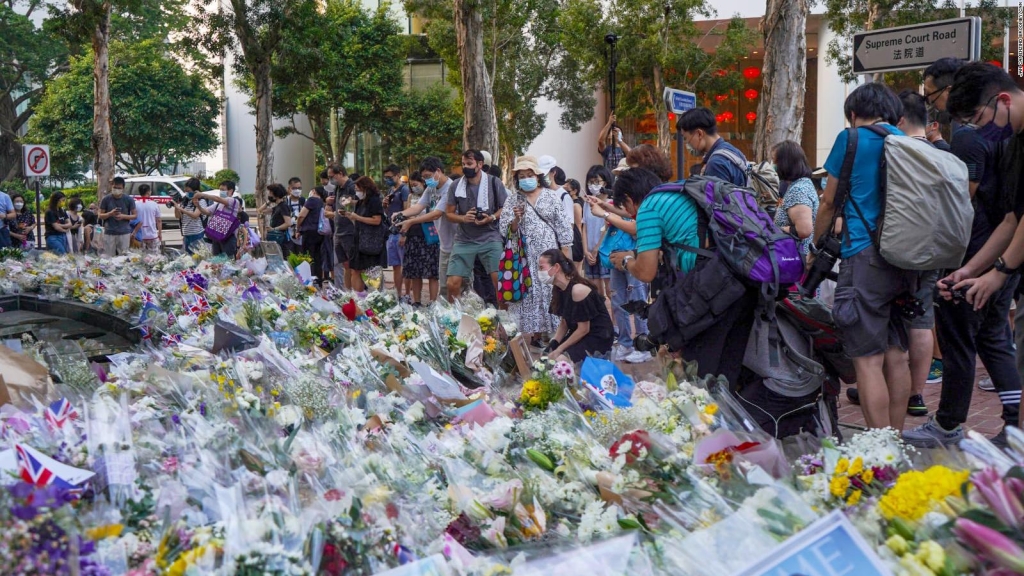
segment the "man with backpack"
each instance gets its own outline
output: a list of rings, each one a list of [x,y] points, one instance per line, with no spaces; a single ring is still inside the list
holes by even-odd
[[[950,117],[974,126],[977,137],[998,148],[995,164],[996,181],[1004,185],[1006,190],[1015,194],[1012,199],[1006,198],[1003,208],[1011,207],[1018,223],[1011,241],[1000,246],[999,237],[1006,223],[1000,224],[990,239],[970,263],[954,273],[949,279],[957,282],[950,288],[940,283],[940,291],[945,299],[957,299],[961,295],[977,311],[985,310],[990,301],[998,301],[1005,294],[1004,289],[1019,277],[1018,272],[1024,263],[1024,227],[1019,223],[1024,212],[1024,192],[1019,190],[1024,174],[1024,91],[1020,90],[1012,77],[999,67],[984,63],[971,63],[963,66],[956,74],[946,102]],[[1015,396],[1012,390],[1000,390],[1004,422],[1012,423],[1012,414],[1008,414],[1007,403],[1015,400],[1018,405],[1018,423],[1024,426],[1019,411],[1020,392],[1018,387]],[[1016,337],[1021,339],[1021,330]]]
[[[885,138],[867,127],[878,125],[891,134],[903,135],[895,126],[902,114],[902,104],[889,88],[879,83],[869,83],[858,87],[846,99],[844,113],[858,140],[848,153],[849,132],[845,130],[839,134],[824,166],[829,175],[815,224],[816,245],[820,248],[835,226],[837,216],[841,216],[844,224],[840,269],[833,309],[833,317],[842,334],[846,352],[854,361],[862,409],[869,427],[902,429],[911,389],[909,364],[907,319],[899,300],[918,291],[920,273],[898,268],[885,261],[879,254],[872,239],[883,203],[880,185],[880,162],[884,153]],[[841,181],[849,200],[836,197]]]
[[[719,178],[736,186],[744,187],[748,186],[748,162],[741,151],[723,139],[717,132],[717,123],[713,113],[709,109],[701,107],[690,110],[681,115],[677,123],[677,129],[681,130],[684,142],[692,154],[702,155],[701,175]]]

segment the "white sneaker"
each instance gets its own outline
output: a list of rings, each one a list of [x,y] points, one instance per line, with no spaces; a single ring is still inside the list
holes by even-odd
[[[635,364],[647,362],[651,360],[652,358],[651,354],[648,352],[637,351],[635,350],[628,355],[623,359],[628,363]]]
[[[995,391],[994,383],[990,377],[986,377],[979,380],[978,387],[980,390],[990,392]]]
[[[613,349],[610,357],[612,362],[624,361],[633,351],[632,349],[616,344]]]

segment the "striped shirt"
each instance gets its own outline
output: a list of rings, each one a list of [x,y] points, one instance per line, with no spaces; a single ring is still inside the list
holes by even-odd
[[[673,245],[688,245],[694,247],[699,247],[698,228],[698,210],[693,200],[683,192],[659,192],[649,196],[642,202],[637,215],[637,254],[647,251],[660,249],[663,241]],[[679,249],[678,254],[679,260],[677,264],[681,271],[688,272],[693,268],[696,260],[695,254]]]
[[[205,228],[201,218],[194,218],[186,214],[182,214],[181,222],[182,234],[188,236],[205,233]],[[184,203],[183,207],[189,210],[193,209],[195,205],[190,198]],[[208,208],[210,205],[209,201],[200,200],[204,208]]]

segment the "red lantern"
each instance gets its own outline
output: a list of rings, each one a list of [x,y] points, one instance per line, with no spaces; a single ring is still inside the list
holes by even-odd
[[[725,121],[724,114],[719,114],[714,118],[716,118],[716,122],[720,123],[724,123]]]
[[[727,121],[732,121],[734,118],[734,114],[730,111],[726,111],[722,113],[723,118]]]
[[[761,69],[756,67],[751,66],[744,69],[743,72],[743,76],[749,80],[752,80],[760,76],[761,72]]]
[[[757,115],[756,112],[751,111],[746,114],[746,118],[748,122],[753,123],[756,119]]]
[[[726,100],[729,96],[725,94],[720,94],[715,96],[715,100],[718,102],[722,102]]]
[[[753,100],[757,98],[759,94],[757,90],[753,89],[749,89],[744,92],[745,97],[749,100]]]
[[[668,120],[671,122],[675,120],[675,116],[674,113],[669,112],[668,115]]]

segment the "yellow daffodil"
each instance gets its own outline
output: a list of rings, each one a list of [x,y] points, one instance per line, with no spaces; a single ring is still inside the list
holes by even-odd
[[[845,457],[843,457],[838,460],[834,474],[839,475],[845,475],[849,469],[849,460]]]
[[[873,469],[868,469],[861,474],[861,479],[865,484],[869,484],[873,481],[874,477],[874,473]]]
[[[860,501],[862,494],[862,490],[854,490],[847,499],[846,504],[849,507],[855,506]]]
[[[848,471],[848,476],[855,476],[863,471],[863,459],[858,456],[853,462],[850,467]]]
[[[850,481],[848,477],[844,476],[834,476],[830,483],[830,493],[837,498],[845,498],[846,493],[850,486]]]
[[[943,466],[933,466],[925,471],[911,470],[900,475],[895,484],[879,501],[879,510],[886,519],[901,518],[908,520],[918,520],[950,496],[959,495],[962,486],[969,476],[969,470],[955,471]]]
[[[119,524],[110,524],[97,527],[87,530],[86,533],[87,537],[92,540],[101,540],[107,538],[120,536],[124,528],[123,524],[117,523]]]

